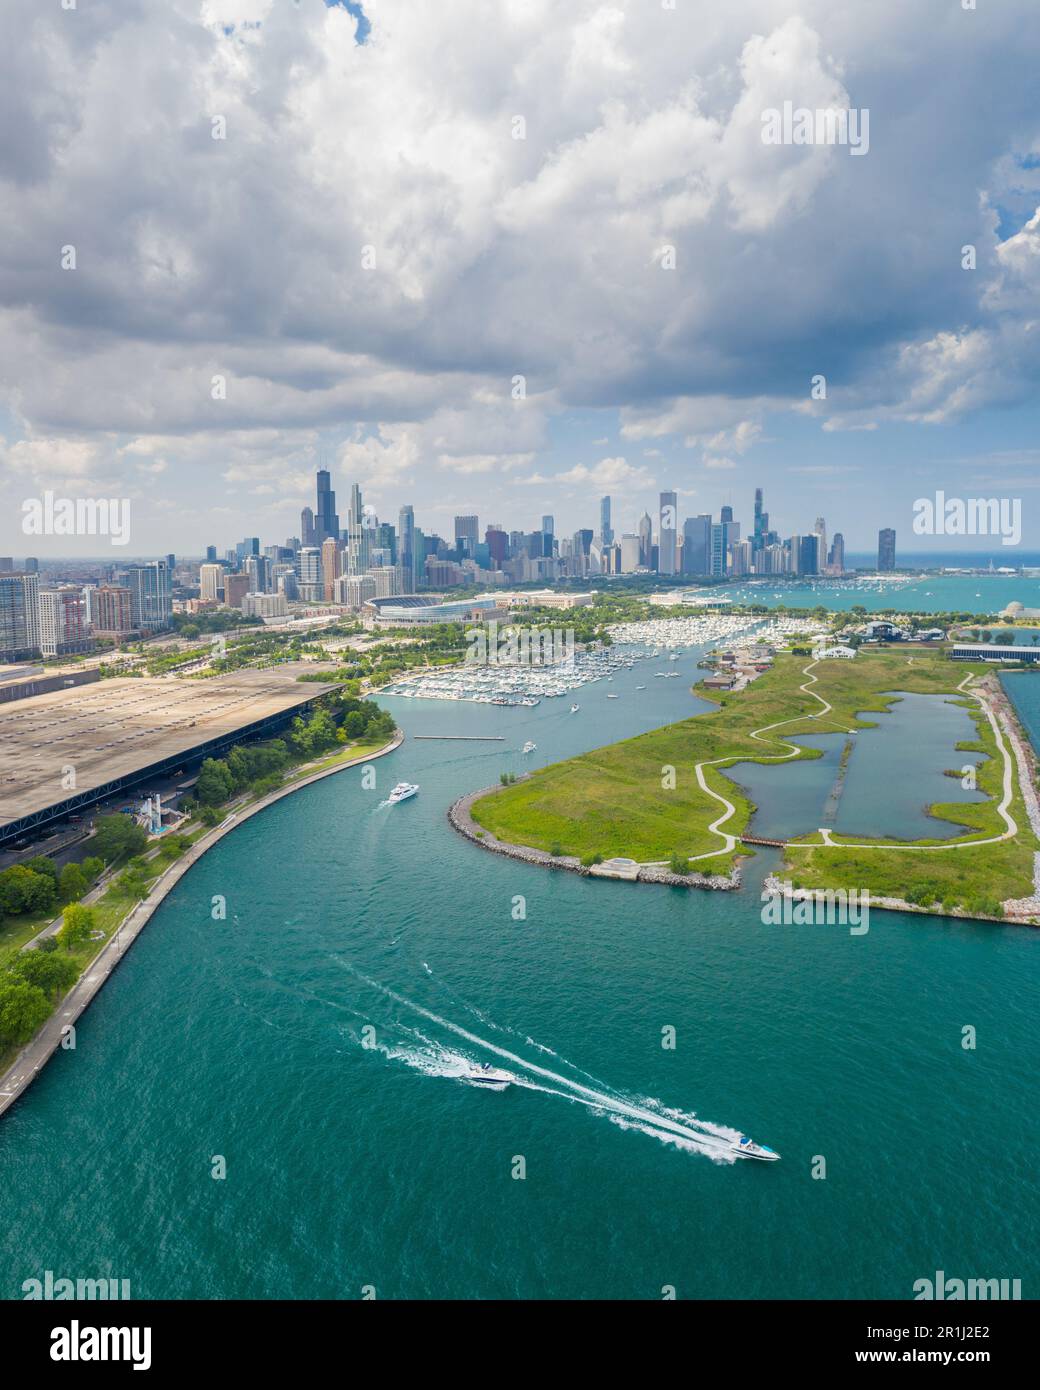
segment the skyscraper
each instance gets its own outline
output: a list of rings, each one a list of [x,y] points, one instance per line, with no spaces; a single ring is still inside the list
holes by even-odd
[[[55,589],[40,590],[40,650],[45,657],[54,657],[90,651],[93,646],[87,619],[87,606],[82,588],[74,585],[66,585]]]
[[[472,556],[475,552],[478,541],[479,524],[477,515],[455,516],[454,523],[454,535],[457,547],[460,541],[466,554]]]
[[[878,573],[893,572],[896,568],[896,533],[894,529],[884,528],[879,531],[878,550]]]
[[[36,655],[40,650],[39,578],[34,574],[3,572],[0,576],[0,660],[15,661]]]
[[[659,551],[658,572],[665,575],[673,575],[676,571],[676,530],[677,496],[675,492],[661,492],[659,499]]]
[[[837,574],[843,573],[845,568],[845,548],[843,534],[835,531],[830,549],[828,560],[828,565],[831,571]]]
[[[322,580],[324,587],[324,597],[327,602],[332,602],[335,595],[335,581],[340,577],[342,570],[342,557],[341,544],[337,538],[329,537],[323,541],[321,548],[321,560]]]
[[[414,592],[414,558],[415,536],[414,511],[412,504],[400,507],[398,529],[398,564],[402,571],[403,584],[402,592]]]
[[[368,569],[368,537],[360,487],[355,483],[351,488],[347,532],[348,552],[347,573],[351,575],[361,575]]]
[[[301,544],[305,547],[313,547],[315,538],[315,518],[313,510],[309,507],[304,507],[301,512]]]
[[[763,492],[762,488],[756,488],[754,498],[754,525],[751,540],[753,552],[757,552],[765,547],[769,530],[769,514],[763,510]]]
[[[200,566],[200,600],[208,602],[216,602],[219,598],[222,587],[225,572],[223,566],[215,563],[206,562]]]
[[[650,568],[652,564],[653,543],[652,538],[652,518],[645,511],[638,524],[638,532],[640,539],[640,564],[646,568]]]
[[[171,577],[164,559],[149,563],[128,565],[116,575],[117,582],[129,588],[131,594],[132,616],[134,626],[152,631],[162,630],[171,627],[172,612]]]
[[[712,526],[710,514],[701,514],[684,521],[683,534],[682,573],[691,576],[707,576],[710,572],[711,528]]]
[[[339,539],[340,532],[339,519],[336,509],[335,493],[331,488],[331,479],[328,470],[320,469],[317,473],[317,504],[314,521],[314,544],[319,545],[329,537]]]
[[[613,543],[613,531],[611,527],[611,499],[609,495],[601,498],[600,507],[600,522],[599,539],[601,550]]]

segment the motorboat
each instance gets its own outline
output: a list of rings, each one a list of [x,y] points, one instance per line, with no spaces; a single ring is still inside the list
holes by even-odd
[[[416,795],[420,789],[418,785],[401,782],[396,785],[389,794],[388,800],[388,804],[393,805],[397,804]]]
[[[536,750],[537,746],[533,741],[526,741],[521,750],[522,754],[528,754]]]
[[[579,711],[580,707],[578,704],[573,704],[570,708],[570,713],[572,714]]]
[[[514,1079],[510,1073],[492,1066],[488,1063],[468,1063],[462,1078],[471,1084],[498,1091],[506,1089]]]
[[[757,1144],[749,1136],[741,1135],[739,1141],[731,1146],[732,1151],[742,1157],[758,1159],[762,1161],[777,1161],[781,1157],[778,1153],[767,1146]]]
[[[636,688],[637,691],[645,690],[646,688],[645,684],[641,685],[637,685]]]
[[[611,700],[620,699],[619,695],[612,693],[608,693],[606,697],[607,699]]]

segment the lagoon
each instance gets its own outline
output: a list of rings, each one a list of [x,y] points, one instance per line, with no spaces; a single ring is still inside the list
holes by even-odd
[[[752,832],[768,838],[787,838],[807,834],[826,825],[841,835],[906,840],[951,838],[964,832],[962,827],[927,814],[928,805],[943,802],[975,802],[986,799],[982,793],[962,787],[960,779],[945,776],[946,769],[962,768],[977,761],[978,755],[957,751],[957,742],[974,740],[977,730],[967,710],[946,697],[902,692],[888,712],[863,715],[877,726],[849,735],[839,732],[795,737],[793,743],[821,750],[820,759],[772,764],[740,763],[727,774],[747,791],[757,808],[752,820]],[[842,752],[850,744],[844,778],[840,777]]]

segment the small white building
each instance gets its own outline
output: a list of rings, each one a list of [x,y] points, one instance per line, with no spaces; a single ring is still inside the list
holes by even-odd
[[[853,659],[856,655],[856,650],[850,646],[839,645],[827,648],[820,648],[813,651],[813,660],[828,659]]]

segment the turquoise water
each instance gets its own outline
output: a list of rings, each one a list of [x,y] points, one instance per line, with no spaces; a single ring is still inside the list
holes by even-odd
[[[946,770],[977,762],[977,756],[957,751],[957,743],[976,738],[975,726],[967,710],[938,696],[903,692],[887,713],[865,714],[877,726],[854,734],[845,776],[839,783],[840,758],[848,736],[841,733],[800,736],[793,742],[823,750],[820,759],[786,764],[737,764],[730,775],[747,791],[756,806],[751,828],[768,839],[802,835],[827,825],[841,834],[902,839],[950,838],[964,832],[961,826],[928,815],[928,805],[945,802],[977,802],[986,799],[983,793],[963,789],[960,780],[944,776]]]
[[[1034,748],[1040,750],[1040,682],[1034,669],[1020,672],[1005,671],[1000,673],[1000,679]]]
[[[773,859],[757,856],[741,893],[695,893],[553,875],[487,854],[451,832],[444,811],[458,793],[491,782],[519,756],[500,746],[411,742],[376,766],[377,791],[353,769],[305,789],[239,827],[180,882],[79,1025],[78,1050],[60,1055],[0,1126],[0,1294],[18,1298],[22,1280],[41,1274],[129,1277],[136,1297],[357,1297],[370,1284],[381,1298],[658,1297],[668,1284],[682,1297],[911,1297],[913,1280],[934,1274],[1021,1277],[1025,1298],[1038,1291],[1034,1030],[1040,936],[1031,930],[875,913],[864,937],[838,927],[763,926],[757,887]],[[580,693],[581,714],[569,717],[566,698],[525,711],[388,699],[406,732],[506,732],[510,751],[534,738],[540,758],[557,758],[667,721],[694,707],[683,681],[647,681],[645,667]],[[452,1079],[445,1051],[500,1063],[527,1083],[489,1094]],[[726,1136],[743,1128],[784,1155],[777,1165],[727,1161]],[[379,803],[401,777],[421,783],[420,796],[393,809]],[[686,1139],[665,1131],[666,1109],[685,1117]],[[227,922],[211,920],[212,896],[227,896]],[[977,1050],[961,1050],[964,1025],[978,1029]],[[226,1180],[210,1177],[213,1155],[226,1158]],[[826,1180],[810,1176],[816,1155],[826,1158]],[[515,895],[526,897],[526,920],[513,920]],[[676,1029],[675,1050],[660,1047],[663,1028]],[[375,1027],[375,1049],[360,1046],[365,1024]],[[695,657],[678,664],[692,681]]]
[[[736,581],[712,591],[740,602],[761,603],[771,608],[779,605],[810,608],[822,605],[833,611],[847,611],[858,605],[875,612],[890,609],[922,613],[961,612],[976,614],[1000,613],[1010,602],[1018,601],[1028,608],[1040,608],[1040,578],[1017,575],[1006,576],[984,574],[971,576],[928,576],[911,580],[888,578],[872,580],[851,580],[757,581],[753,583]]]

